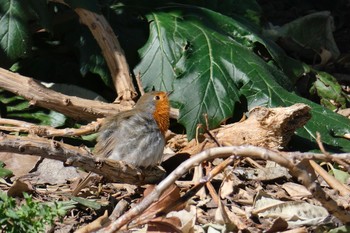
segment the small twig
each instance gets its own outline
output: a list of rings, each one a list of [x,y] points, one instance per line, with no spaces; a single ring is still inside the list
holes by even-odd
[[[264,169],[263,166],[262,166],[259,164],[254,160],[248,157],[244,159],[246,161],[252,165],[253,167],[261,169]]]
[[[330,157],[330,155],[325,149],[322,142],[320,133],[318,132],[316,132],[316,141],[322,153],[326,155],[328,157]]]
[[[316,141],[321,151],[325,156],[329,158],[329,160],[333,161],[337,163],[342,166],[349,171],[350,171],[350,167],[349,163],[343,161],[339,159],[332,157],[329,152],[326,151],[324,147],[322,142],[321,135],[319,132],[316,132]]]
[[[327,172],[319,165],[314,161],[313,160],[309,160],[310,164],[313,168],[325,181],[328,185],[339,192],[341,196],[343,196],[350,195],[350,189],[347,188],[333,176],[331,175]]]
[[[196,130],[195,139],[197,146],[200,142],[199,137],[200,132],[198,131],[202,128],[202,124],[197,124]]]
[[[220,147],[221,145],[217,139],[212,134],[209,127],[208,114],[204,113],[206,114],[203,114],[205,121],[206,125],[205,130],[206,132],[209,136],[216,144],[216,145]]]
[[[282,155],[292,161],[300,161],[304,159],[312,160],[316,160],[329,161],[329,157],[324,155],[323,153],[301,152],[280,152]],[[338,154],[330,154],[331,157],[334,158],[344,161],[350,161],[350,153],[340,153]]]
[[[100,118],[93,122],[87,125],[79,127],[78,129],[74,128],[57,129],[49,126],[45,126],[39,125],[34,124],[18,120],[0,118],[0,130],[12,132],[23,132],[44,137],[54,137],[58,136],[63,137],[78,136],[85,135],[97,132],[103,120]]]
[[[145,92],[142,84],[141,78],[141,74],[139,71],[136,76],[136,80],[139,91],[142,97],[142,94],[143,96]]]

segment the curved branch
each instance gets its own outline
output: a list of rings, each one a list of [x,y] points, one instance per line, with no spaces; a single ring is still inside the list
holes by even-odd
[[[82,23],[88,27],[99,45],[102,51],[104,57],[108,66],[118,95],[117,100],[124,100],[129,101],[133,99],[137,94],[131,78],[130,76],[129,67],[126,60],[123,49],[121,47],[118,40],[111,27],[103,15],[98,14],[85,9],[80,8],[76,8],[75,11],[79,16]]]

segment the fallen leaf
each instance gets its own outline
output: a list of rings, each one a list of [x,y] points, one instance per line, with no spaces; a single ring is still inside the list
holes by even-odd
[[[308,190],[302,185],[291,182],[287,182],[282,185],[282,187],[291,197],[295,198],[299,198],[311,196],[311,192]]]
[[[32,170],[33,170],[42,157],[29,155],[12,153],[4,152],[0,152],[0,161],[4,162],[6,166],[4,167],[12,171],[14,175],[14,179],[16,179],[21,176],[26,175]]]
[[[307,225],[315,225],[323,223],[329,215],[328,211],[324,208],[320,206],[313,205],[306,202],[296,201],[292,201],[286,202],[278,200],[271,198],[267,195],[262,192],[260,192],[255,200],[254,207],[252,213],[260,218],[281,218],[287,221],[289,227],[295,227]]]
[[[13,197],[22,196],[23,194],[23,192],[28,192],[33,191],[33,189],[32,185],[28,182],[24,182],[20,180],[16,180],[12,186],[9,189],[7,193],[7,195]]]

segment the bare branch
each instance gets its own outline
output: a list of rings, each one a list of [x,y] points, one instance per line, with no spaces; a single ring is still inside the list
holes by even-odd
[[[28,100],[30,104],[56,111],[74,119],[89,121],[115,114],[119,112],[131,109],[131,105],[111,104],[98,101],[84,99],[74,96],[65,95],[47,88],[34,79],[11,72],[4,69],[0,68],[0,87],[15,94],[23,97]],[[175,119],[178,115],[178,111],[172,108],[170,116]]]
[[[145,184],[154,183],[162,179],[165,172],[157,167],[149,169],[143,169],[142,171],[139,169],[119,161],[100,158],[93,156],[88,150],[70,145],[60,142],[38,137],[19,137],[8,135],[0,135],[0,151],[41,156],[41,157],[53,159],[61,161],[70,166],[80,167],[103,176],[107,179],[114,182],[134,184],[140,185]]]
[[[40,84],[35,80],[0,68],[0,86],[1,88],[21,96],[28,100],[30,104],[42,107],[56,111],[75,119],[82,120],[93,120],[123,111],[132,107],[128,106],[104,103],[99,101],[95,101],[62,94],[49,89]]]
[[[72,136],[78,136],[85,135],[97,132],[102,123],[103,119],[100,118],[92,122],[87,125],[82,126],[79,128],[72,128],[58,129],[48,126],[38,125],[18,120],[8,119],[4,118],[0,118],[0,130],[4,131],[15,132],[23,132],[44,137],[54,137],[59,136],[63,137]]]
[[[117,100],[121,100],[132,101],[132,99],[136,97],[137,94],[131,78],[130,76],[129,67],[126,60],[123,49],[121,47],[117,38],[109,24],[103,15],[95,13],[85,9],[80,8],[76,8],[75,11],[79,16],[82,23],[86,25],[90,30],[100,47],[103,55],[109,68],[114,84],[116,90],[118,95]]]

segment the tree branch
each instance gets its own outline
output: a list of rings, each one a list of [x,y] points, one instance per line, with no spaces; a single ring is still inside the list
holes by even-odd
[[[0,151],[34,155],[57,160],[64,162],[66,165],[83,168],[87,170],[103,176],[107,179],[113,182],[134,184],[139,185],[158,182],[164,175],[164,171],[157,167],[142,170],[126,164],[124,162],[94,157],[88,150],[70,145],[60,142],[38,137],[20,137],[2,134],[0,137]]]
[[[43,137],[54,137],[59,136],[63,137],[72,136],[78,136],[85,135],[98,132],[97,131],[100,127],[103,120],[100,118],[92,122],[87,125],[84,125],[79,128],[71,128],[57,129],[53,127],[41,125],[38,125],[18,120],[2,118],[0,118],[0,130],[4,131],[15,132],[21,132],[28,133],[32,135],[37,135]]]
[[[71,96],[65,95],[47,88],[39,83],[37,80],[8,71],[0,67],[0,88],[21,96],[28,100],[31,104],[59,112],[74,119],[87,121],[96,120],[96,119],[115,114],[119,112],[131,109],[131,105],[113,104]],[[178,115],[178,111],[172,108],[170,116],[176,119]]]
[[[123,49],[121,47],[117,38],[109,24],[103,15],[98,14],[85,9],[80,8],[76,8],[75,11],[79,16],[82,23],[86,25],[90,30],[100,47],[103,55],[109,68],[114,84],[116,90],[118,95],[117,100],[123,100],[130,101],[135,98],[137,94],[131,78],[130,76],[129,67],[126,60]]]

